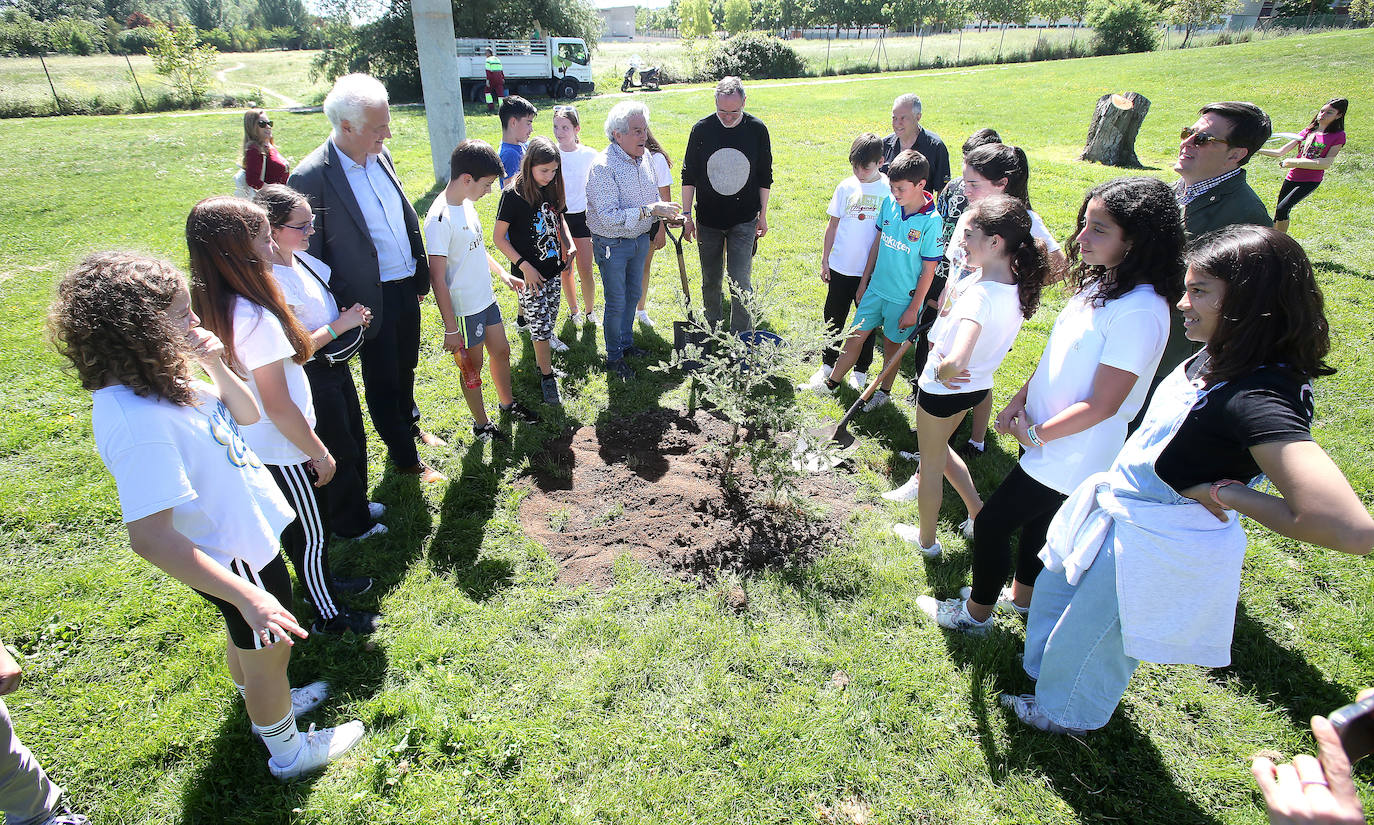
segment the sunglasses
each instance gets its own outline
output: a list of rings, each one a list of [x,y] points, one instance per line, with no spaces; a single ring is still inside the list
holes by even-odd
[[[269,128],[273,126],[273,122],[270,120],[258,120],[257,124],[259,128]]]
[[[1206,146],[1213,141],[1227,144],[1229,146],[1233,144],[1227,139],[1218,137],[1206,132],[1198,130],[1192,127],[1184,127],[1180,133],[1180,139],[1185,141],[1191,138],[1196,146],[1200,148]]]

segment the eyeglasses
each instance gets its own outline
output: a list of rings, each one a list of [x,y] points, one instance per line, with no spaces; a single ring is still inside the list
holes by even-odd
[[[314,226],[315,220],[313,217],[310,221],[297,225],[283,224],[283,228],[290,229],[303,233],[309,228]]]
[[[259,120],[256,125],[260,128],[269,128],[273,126],[273,122],[270,120]]]
[[[1192,127],[1184,127],[1180,133],[1180,140],[1185,141],[1191,138],[1196,146],[1200,148],[1205,146],[1214,141],[1224,143],[1229,146],[1233,144],[1227,139],[1219,137],[1203,131],[1198,130]]]

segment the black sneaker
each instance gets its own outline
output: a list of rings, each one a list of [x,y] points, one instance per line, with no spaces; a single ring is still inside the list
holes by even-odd
[[[966,462],[973,459],[984,455],[984,449],[975,447],[967,441],[957,449],[958,453]]]
[[[561,406],[562,402],[557,377],[555,376],[541,377],[541,389],[544,403],[555,406]]]
[[[608,372],[615,376],[627,381],[635,378],[635,372],[622,358],[611,361],[608,361],[606,365]]]
[[[650,352],[637,346],[632,345],[623,350],[623,357],[630,358],[644,358],[650,356]]]
[[[353,610],[343,610],[327,621],[317,620],[311,627],[312,633],[341,635],[346,632],[350,631],[358,635],[368,635],[374,632],[378,627],[380,616],[376,614]]]
[[[364,576],[360,577],[333,577],[330,583],[336,592],[345,595],[359,595],[367,592],[372,589],[374,581],[371,577]]]
[[[499,429],[490,421],[481,426],[474,425],[473,430],[475,439],[482,441],[499,441],[505,443],[510,443],[510,437]]]
[[[526,407],[516,400],[508,407],[502,406],[499,408],[502,415],[508,415],[516,419],[526,423],[537,423],[542,420],[538,413]],[[555,377],[557,377],[557,370],[555,370]]]

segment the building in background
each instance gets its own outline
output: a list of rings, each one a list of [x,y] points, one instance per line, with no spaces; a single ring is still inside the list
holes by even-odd
[[[598,10],[603,22],[602,39],[634,39],[636,27],[636,6],[632,5],[599,8]]]

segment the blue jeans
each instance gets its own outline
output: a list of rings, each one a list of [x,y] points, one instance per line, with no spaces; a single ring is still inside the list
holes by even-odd
[[[752,262],[755,247],[757,218],[723,230],[703,225],[698,226],[698,251],[702,274],[702,301],[706,320],[714,328],[723,320],[723,297],[728,294],[730,298],[731,316],[729,329],[734,333],[752,329],[752,321],[746,308],[723,283],[727,270],[731,282],[742,292],[752,292],[751,276]]]
[[[1116,565],[1113,529],[1092,564],[1075,585],[1070,585],[1063,571],[1043,570],[1036,579],[1027,625],[1023,668],[1036,681],[1036,703],[1052,721],[1069,728],[1092,730],[1105,726],[1119,703],[1139,661],[1124,654],[1116,584]]]
[[[633,344],[634,312],[642,292],[643,267],[650,245],[650,233],[646,232],[635,238],[610,238],[592,235],[592,249],[602,281],[604,306],[603,331],[608,363],[622,358],[624,350]]]

